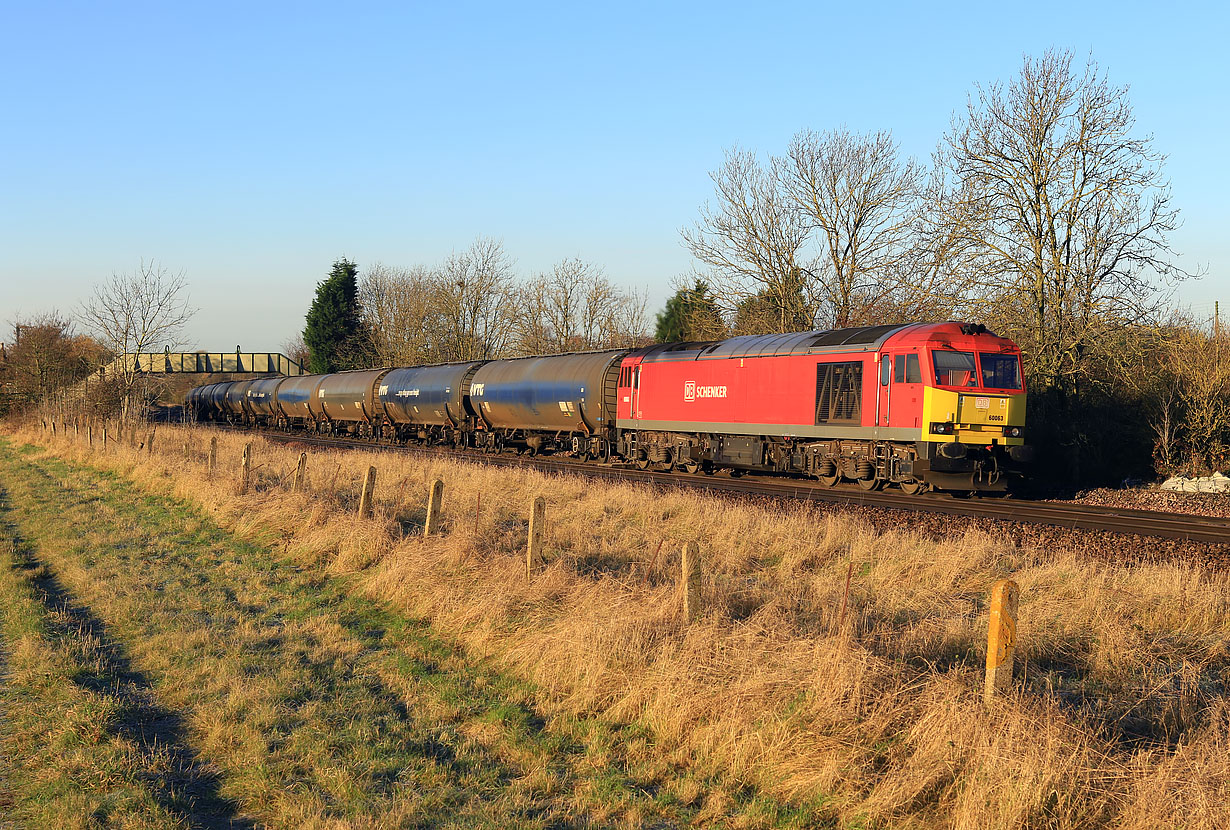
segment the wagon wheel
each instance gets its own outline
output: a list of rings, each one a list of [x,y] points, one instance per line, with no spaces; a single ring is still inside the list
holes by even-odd
[[[911,479],[900,483],[900,487],[903,493],[907,495],[916,495],[922,492],[924,488],[924,483],[916,479]]]
[[[701,467],[699,463],[690,461],[679,463],[679,469],[688,474],[696,474],[700,471]]]
[[[875,478],[874,477],[869,479],[857,479],[858,486],[865,491],[873,491],[878,489],[883,483],[881,479]]]
[[[646,453],[642,450],[637,452],[637,456],[633,462],[635,469],[643,471],[648,470],[651,463]]]
[[[841,477],[836,472],[829,476],[821,475],[817,476],[819,483],[826,487],[835,487]]]

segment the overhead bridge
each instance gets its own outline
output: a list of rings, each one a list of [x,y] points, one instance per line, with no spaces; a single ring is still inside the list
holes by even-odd
[[[304,375],[301,364],[280,353],[245,353],[237,350],[223,353],[196,352],[128,353],[118,358],[103,371],[107,374],[122,371],[153,374],[192,373],[206,374],[220,373],[279,374],[289,376]]]

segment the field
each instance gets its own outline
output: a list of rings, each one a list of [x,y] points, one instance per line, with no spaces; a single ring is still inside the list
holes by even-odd
[[[5,650],[2,799],[29,826],[923,827],[1223,827],[1230,823],[1230,576],[1189,563],[1114,564],[1089,549],[1032,547],[957,526],[939,539],[843,513],[605,484],[405,455],[308,451],[308,492],[290,492],[299,449],[253,440],[254,486],[241,496],[236,485],[242,435],[159,426],[153,452],[82,433],[10,427],[0,443],[0,592]],[[1008,575],[1021,585],[1018,670],[1013,691],[988,709],[981,700],[989,586]],[[524,555],[530,502],[541,494],[548,502],[546,569],[527,580]],[[681,545],[689,540],[701,550],[700,615],[684,621],[677,586]],[[422,536],[427,489],[437,477],[445,482],[442,533]],[[370,464],[378,470],[375,518],[358,519],[359,484]],[[207,475],[209,438],[218,438],[218,472]]]

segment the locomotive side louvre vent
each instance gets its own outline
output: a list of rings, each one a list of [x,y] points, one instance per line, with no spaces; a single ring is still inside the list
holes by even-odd
[[[841,423],[859,423],[861,419],[862,377],[863,366],[861,361],[835,363],[822,363],[817,365],[817,389],[816,424]]]

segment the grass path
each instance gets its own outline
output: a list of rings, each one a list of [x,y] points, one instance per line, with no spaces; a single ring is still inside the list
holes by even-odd
[[[145,494],[124,480],[0,441],[0,600],[9,672],[0,694],[6,710],[0,740],[12,771],[9,788],[18,814],[32,826],[221,827],[497,827],[675,826],[733,819],[752,826],[814,826],[815,817],[773,805],[747,792],[715,815],[702,798],[709,782],[641,750],[652,738],[635,728],[591,720],[540,716],[528,689],[444,644],[423,624],[406,620],[348,592],[346,582],[286,563],[270,551],[236,539],[189,505]]]

